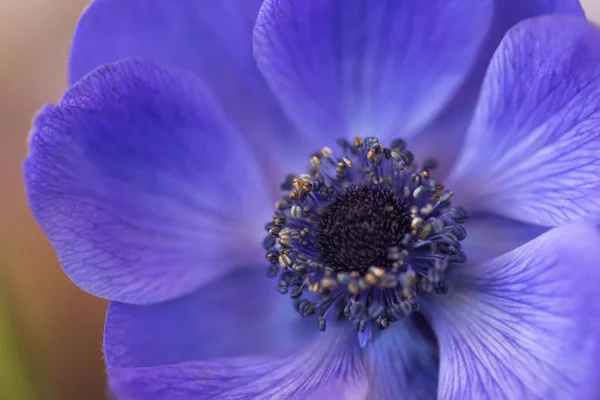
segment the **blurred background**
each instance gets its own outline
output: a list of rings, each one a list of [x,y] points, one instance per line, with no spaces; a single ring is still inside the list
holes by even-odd
[[[32,116],[42,104],[57,101],[66,85],[66,65],[71,39],[78,17],[89,0],[0,0],[0,400],[98,400],[104,398],[104,369],[101,350],[103,324],[106,302],[81,292],[63,275],[45,238],[28,212],[21,177],[21,163],[26,151],[26,138]],[[581,0],[591,20],[600,21],[600,0]]]

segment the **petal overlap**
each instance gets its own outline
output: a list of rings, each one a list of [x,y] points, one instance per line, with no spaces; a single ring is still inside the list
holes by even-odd
[[[68,90],[57,106],[48,106],[37,116],[30,141],[30,153],[24,164],[24,173],[31,210],[49,238],[67,275],[80,287],[100,297],[131,303],[151,303],[176,297],[189,292],[234,267],[262,257],[260,244],[262,225],[269,215],[268,198],[261,189],[264,185],[252,153],[244,141],[219,110],[205,86],[192,74],[173,69],[167,70],[139,60],[129,60],[101,67]]]
[[[600,273],[597,267],[600,256],[600,231],[597,225],[575,223],[553,229],[517,249],[489,261],[455,270],[455,275],[450,275],[451,291],[445,296],[435,296],[425,303],[425,311],[438,338],[440,349],[440,379],[438,399],[488,398],[527,399],[559,399],[596,398],[597,377],[600,372],[600,295],[597,289]]]
[[[251,146],[264,162],[264,168],[271,168],[274,163],[285,169],[290,168],[301,158],[315,149],[318,144],[305,143],[296,137],[295,132],[256,66],[252,51],[252,32],[262,0],[93,0],[81,17],[74,36],[69,63],[69,82],[73,84],[99,66],[123,59],[140,58],[154,62],[160,65],[181,67],[195,73],[210,89],[228,117],[248,139]],[[286,171],[272,178],[278,180],[285,176]],[[278,151],[265,151],[265,144]]]
[[[73,84],[101,65],[129,58],[139,57],[160,64],[172,65],[187,69],[206,79],[212,74],[229,72],[241,75],[252,72],[252,31],[262,0],[234,0],[226,3],[207,0],[93,0],[81,16],[73,40],[69,68],[69,83]],[[210,81],[211,84],[229,84],[225,82]],[[237,78],[235,74],[231,74],[229,78]]]
[[[148,368],[131,368],[110,370],[110,386],[114,395],[131,400],[168,400],[176,398],[183,400],[211,399],[215,398],[237,400],[256,398],[269,399],[325,400],[329,399],[352,400],[365,399],[367,384],[355,332],[351,329],[328,329],[328,331],[317,335],[313,342],[292,353],[264,356],[227,358],[201,362],[191,362]]]
[[[468,263],[476,263],[488,260],[509,252],[534,239],[548,230],[548,228],[513,220],[496,215],[486,214],[471,216],[464,226],[467,232],[467,237],[461,242],[462,250],[466,253]]]
[[[435,119],[422,130],[411,144],[415,150],[415,154],[420,158],[427,157],[435,157],[441,166],[436,176],[441,179],[447,175],[461,148],[475,108],[485,74],[491,59],[501,40],[510,28],[518,23],[527,19],[550,14],[563,14],[584,17],[584,12],[578,0],[496,0],[494,4],[494,11],[489,31],[473,66],[467,78],[453,97],[450,103],[437,115]]]
[[[521,23],[506,36],[495,55],[485,81],[480,100],[461,155],[447,182],[470,210],[483,209],[515,219],[544,226],[556,226],[570,221],[589,218],[600,220],[600,30],[582,18],[564,17],[541,17]]]
[[[434,398],[437,390],[438,370],[438,357],[435,339],[428,341],[424,333],[418,329],[414,322],[414,316],[409,320],[396,322],[387,329],[377,333],[371,343],[364,349],[365,367],[369,381],[369,394],[368,399],[383,399],[427,400]]]
[[[199,361],[227,357],[256,355],[296,350],[318,333],[314,319],[300,317],[289,298],[276,291],[276,280],[265,278],[264,267],[258,265],[253,268],[246,268],[235,270],[188,295],[170,301],[148,305],[136,305],[114,302],[110,304],[106,319],[104,341],[104,356],[108,367],[150,367],[192,361]]]
[[[372,0],[266,0],[261,8],[254,32],[255,56],[259,67],[290,117],[304,134],[320,137],[324,135],[335,137],[376,136],[385,141],[394,136],[411,137],[446,103],[468,73],[491,21],[492,1],[466,1],[428,0],[418,1]]]

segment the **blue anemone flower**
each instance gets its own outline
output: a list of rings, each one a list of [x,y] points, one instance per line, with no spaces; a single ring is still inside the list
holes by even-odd
[[[600,368],[600,120],[600,29],[587,22],[576,0],[96,0],[83,14],[76,32],[70,63],[70,86],[58,104],[44,107],[34,121],[24,173],[31,209],[50,240],[66,274],[84,290],[111,301],[106,320],[104,347],[110,391],[118,399],[474,399],[598,399]]]

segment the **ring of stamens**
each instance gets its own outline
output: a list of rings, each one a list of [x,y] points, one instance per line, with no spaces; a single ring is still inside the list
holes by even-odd
[[[417,310],[419,294],[433,292],[441,294],[448,292],[443,274],[450,265],[467,261],[459,242],[467,236],[462,224],[467,218],[467,212],[461,208],[450,207],[452,193],[430,177],[430,170],[436,166],[431,160],[418,167],[401,139],[394,140],[389,148],[382,147],[377,138],[356,138],[351,142],[340,140],[339,144],[345,155],[337,159],[328,146],[311,156],[309,173],[298,176],[289,175],[281,188],[290,193],[277,203],[273,218],[266,226],[269,235],[263,240],[269,262],[268,275],[278,278],[278,291],[293,298],[297,309],[302,316],[318,315],[318,328],[325,331],[327,317],[346,318],[360,333],[372,323],[381,329]]]

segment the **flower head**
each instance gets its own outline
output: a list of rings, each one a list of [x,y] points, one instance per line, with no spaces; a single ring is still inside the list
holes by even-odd
[[[586,21],[578,1],[406,0],[152,0],[95,0],[83,14],[75,36],[70,63],[70,87],[57,105],[44,107],[34,121],[24,173],[31,209],[52,243],[64,271],[80,288],[112,301],[107,314],[104,347],[110,390],[117,399],[334,399],[596,398],[600,368],[600,269],[596,268],[600,254],[600,30]]]

